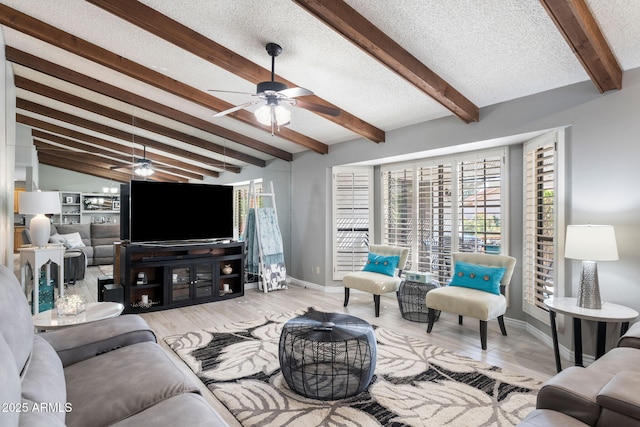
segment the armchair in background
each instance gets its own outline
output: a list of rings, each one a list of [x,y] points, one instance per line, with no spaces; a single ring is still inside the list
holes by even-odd
[[[503,316],[506,311],[507,303],[504,295],[506,288],[509,284],[517,261],[514,257],[481,253],[452,253],[452,280],[448,286],[434,289],[427,293],[426,300],[426,305],[428,309],[428,324],[427,333],[431,333],[437,310],[458,314],[460,325],[463,321],[463,315],[479,319],[481,342],[482,349],[487,350],[487,321],[497,318],[502,334],[507,335]]]
[[[344,307],[348,305],[350,293],[350,289],[355,289],[373,294],[375,309],[375,316],[379,318],[380,306],[380,296],[385,293],[396,292],[402,280],[400,276],[408,258],[409,250],[404,248],[381,245],[371,245],[368,256],[368,260],[363,269],[363,270],[350,273],[343,278],[343,285],[345,290]]]

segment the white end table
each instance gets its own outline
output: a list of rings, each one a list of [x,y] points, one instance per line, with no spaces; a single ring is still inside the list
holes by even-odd
[[[567,315],[573,318],[574,347],[575,355],[575,366],[583,366],[581,320],[589,320],[598,322],[598,326],[596,350],[596,360],[605,353],[606,327],[606,322],[621,323],[621,336],[625,333],[629,326],[629,322],[639,316],[639,313],[634,309],[621,305],[603,301],[601,309],[589,309],[577,306],[577,298],[565,298],[555,297],[545,300],[545,304],[549,309],[557,372],[562,370],[559,352],[556,322],[556,313]]]
[[[33,285],[32,312],[36,315],[39,311],[39,273],[42,266],[47,265],[46,272],[46,283],[49,284],[51,267],[49,262],[55,262],[58,266],[58,282],[59,296],[64,296],[64,259],[65,247],[62,245],[56,245],[52,244],[41,247],[32,246],[19,248],[20,256],[21,285],[28,300],[27,277],[27,265],[31,266],[34,276]]]
[[[112,302],[94,302],[87,303],[85,311],[77,315],[65,316],[60,317],[57,313],[57,309],[48,310],[37,314],[32,317],[35,329],[39,331],[57,329],[96,321],[119,316],[123,312],[124,308],[123,304]]]

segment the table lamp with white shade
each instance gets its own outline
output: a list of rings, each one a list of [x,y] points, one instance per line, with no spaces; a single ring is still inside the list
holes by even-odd
[[[44,191],[40,192],[21,192],[19,196],[19,213],[36,215],[30,222],[29,229],[32,245],[40,247],[45,246],[49,241],[51,225],[50,224],[50,219],[45,216],[45,214],[57,214],[61,213],[61,206],[59,192]]]
[[[601,309],[601,302],[597,270],[597,261],[611,261],[618,260],[618,255],[615,235],[613,225],[569,225],[567,229],[565,247],[565,257],[582,260],[582,265],[579,288],[578,306],[590,309]]]

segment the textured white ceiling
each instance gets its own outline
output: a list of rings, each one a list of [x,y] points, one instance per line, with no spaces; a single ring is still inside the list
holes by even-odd
[[[538,0],[345,0],[354,8],[459,91],[479,108],[586,80],[588,76],[562,37]],[[272,65],[264,47],[267,42],[278,42],[284,50],[276,60],[276,74],[312,91],[322,98],[385,131],[450,115],[449,111],[379,63],[290,0],[142,0],[142,2],[267,69]],[[127,58],[201,90],[214,89],[255,92],[254,85],[140,29],[89,3],[79,0],[1,0],[7,5]],[[243,124],[229,117],[211,118],[213,112],[15,31],[2,27],[6,44],[59,64],[294,153],[305,149],[281,138]],[[640,66],[640,0],[586,0],[624,71]],[[329,145],[357,138],[356,134],[307,111],[294,109],[290,128]],[[201,137],[265,159],[269,156],[167,121],[167,124]],[[145,113],[102,96],[93,96],[92,100],[142,117]],[[218,97],[234,104],[240,104],[251,99],[246,95],[216,93]],[[86,97],[91,96],[79,88],[67,87],[70,92]],[[16,74],[27,74],[27,70],[17,69]]]

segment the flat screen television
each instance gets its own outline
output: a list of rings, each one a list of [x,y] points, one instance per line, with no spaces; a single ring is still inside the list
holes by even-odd
[[[154,242],[231,239],[233,235],[233,187],[218,185],[140,181],[133,180],[122,193],[123,199],[128,195],[128,203],[124,199],[121,205],[121,239],[133,242]]]

